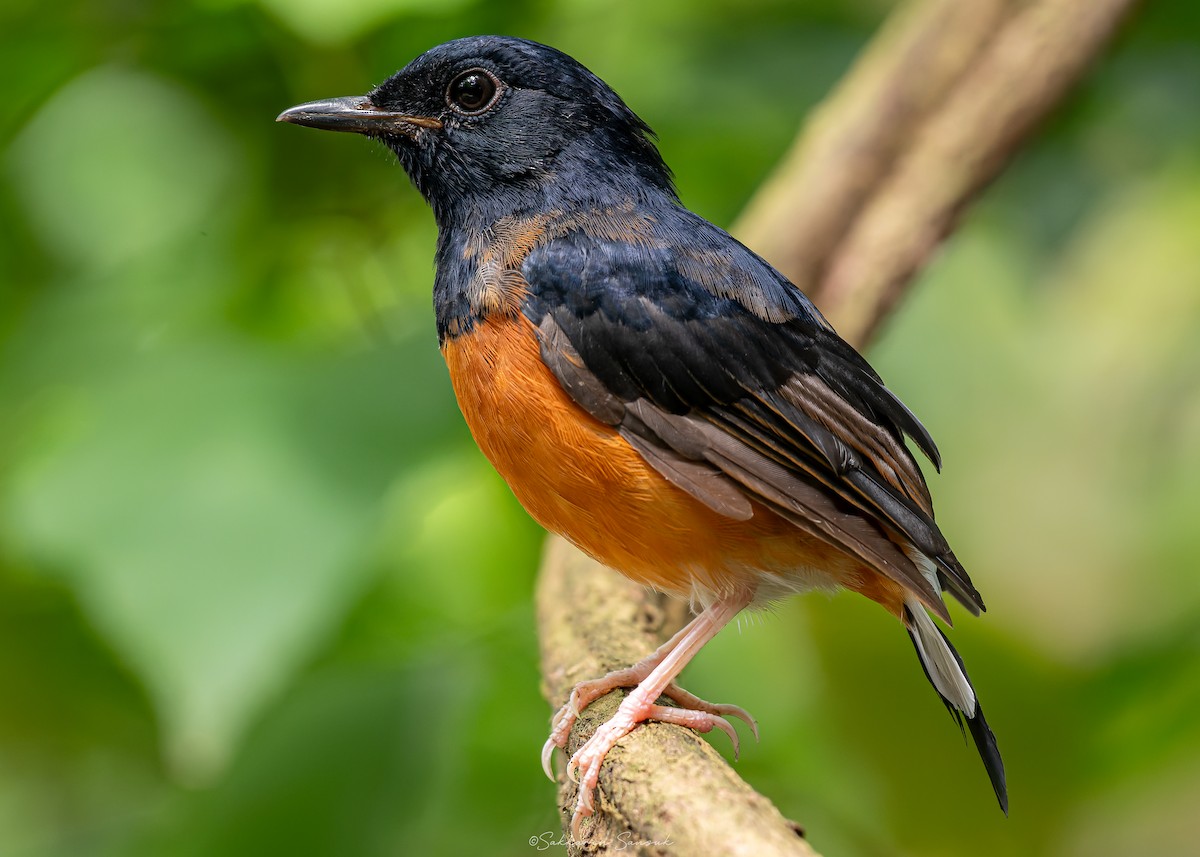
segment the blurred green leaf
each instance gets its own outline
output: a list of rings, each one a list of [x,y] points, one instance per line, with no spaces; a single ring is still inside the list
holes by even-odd
[[[80,266],[106,266],[146,252],[183,234],[197,235],[222,198],[237,171],[233,148],[217,122],[184,90],[152,75],[114,65],[92,70],[64,87],[36,114],[11,146],[6,165],[46,246],[53,246],[63,259]]]
[[[16,471],[7,498],[13,538],[29,552],[60,565],[98,624],[146,681],[164,721],[166,749],[180,776],[203,781],[220,769],[248,720],[332,626],[363,583],[362,545],[373,525],[372,510],[390,477],[374,457],[360,469],[352,460],[370,438],[370,423],[330,429],[329,415],[353,416],[348,397],[337,393],[320,367],[281,361],[264,351],[231,345],[162,353],[115,378],[88,388],[61,391],[47,411],[55,429],[44,431],[45,444]],[[415,453],[417,438],[430,435],[411,423],[397,433]]]
[[[473,0],[257,0],[260,4],[306,40],[315,44],[332,45],[344,44],[378,26],[381,22],[398,15],[439,12],[446,13],[471,4]]]

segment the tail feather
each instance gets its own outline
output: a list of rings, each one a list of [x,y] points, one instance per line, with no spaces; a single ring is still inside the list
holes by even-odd
[[[965,723],[983,762],[1001,809],[1008,815],[1008,799],[1004,767],[995,737],[987,723],[960,656],[941,630],[915,600],[909,600],[904,611],[904,621],[917,653],[925,675],[962,730]]]

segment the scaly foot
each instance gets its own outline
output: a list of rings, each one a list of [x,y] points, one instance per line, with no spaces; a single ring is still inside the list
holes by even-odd
[[[578,794],[571,824],[571,838],[579,839],[582,820],[594,813],[594,796],[604,758],[617,742],[642,722],[650,720],[675,724],[707,733],[716,727],[728,735],[734,747],[735,759],[738,754],[740,746],[736,731],[727,718],[712,711],[662,706],[651,702],[643,702],[636,691],[624,700],[614,716],[600,727],[576,752],[567,763],[566,775],[578,784]],[[753,719],[740,709],[736,709],[745,717],[757,734]],[[711,706],[715,708],[736,708],[733,706]]]
[[[567,703],[560,708],[552,720],[551,733],[543,748],[541,757],[543,769],[549,779],[554,779],[551,763],[556,746],[565,751],[571,730],[582,711],[597,699],[618,688],[636,687],[659,662],[648,659],[632,667],[610,672],[602,678],[580,682],[573,690]],[[661,693],[677,704],[675,708],[657,707],[662,710],[684,713],[704,713],[720,719],[723,725],[718,727],[730,735],[734,745],[736,760],[739,750],[739,742],[726,717],[737,717],[747,724],[757,742],[759,735],[756,720],[744,709],[736,705],[711,703],[692,694],[672,682]],[[705,728],[690,722],[654,716],[644,718],[669,722],[706,732],[711,730],[712,724]]]
[[[552,733],[543,750],[542,761],[548,775],[554,747],[564,747],[580,710],[597,697],[617,687],[637,685],[622,702],[617,711],[570,759],[567,766],[567,776],[579,783],[578,796],[571,824],[572,836],[577,840],[582,819],[594,812],[593,795],[598,783],[600,769],[607,752],[640,722],[654,720],[678,724],[706,732],[718,727],[732,738],[737,751],[737,735],[725,714],[745,719],[757,737],[757,728],[752,717],[739,707],[706,703],[674,685],[674,680],[699,649],[752,600],[753,592],[748,590],[729,594],[717,599],[667,642],[647,658],[626,670],[619,670],[593,682],[585,682],[576,687],[567,703],[555,716]],[[680,707],[659,706],[656,701],[661,694],[678,702]]]

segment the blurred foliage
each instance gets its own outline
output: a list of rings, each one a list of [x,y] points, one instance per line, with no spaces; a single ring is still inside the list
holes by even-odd
[[[605,77],[656,128],[687,203],[716,222],[729,222],[887,11],[879,0],[699,0],[489,4],[471,0],[219,0],[42,4],[10,0],[0,14],[0,560],[0,855],[523,854],[559,821],[536,759],[549,714],[539,695],[530,593],[541,536],[475,450],[455,408],[434,339],[429,294],[434,230],[429,213],[379,146],[273,124],[275,113],[300,100],[362,92],[427,47],[462,34],[506,31],[559,45]],[[997,812],[978,762],[943,715],[898,627],[872,605],[845,598],[796,600],[717,639],[689,672],[694,691],[744,704],[760,717],[764,743],[748,747],[738,770],[806,828],[824,854],[1193,854],[1200,799],[1200,23],[1193,2],[1151,3],[1081,90],[972,214],[874,350],[877,366],[937,435],[948,466],[933,482],[942,522],[988,599],[990,613],[955,630],[1008,759],[1013,817]]]

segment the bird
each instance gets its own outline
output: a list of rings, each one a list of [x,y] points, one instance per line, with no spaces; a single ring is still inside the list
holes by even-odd
[[[575,835],[592,813],[605,754],[640,723],[655,720],[737,736],[728,718],[742,718],[757,737],[757,722],[739,706],[708,703],[680,688],[675,679],[695,654],[737,615],[810,590],[850,590],[878,603],[904,625],[926,677],[950,713],[972,737],[1003,812],[1008,813],[1007,781],[997,743],[960,656],[933,618],[952,623],[943,592],[978,617],[985,603],[935,521],[931,496],[909,442],[941,471],[940,454],[929,432],[795,284],[727,232],[684,207],[650,128],[606,83],[566,53],[534,41],[500,35],[451,40],[421,54],[366,95],[312,101],[285,110],[276,121],[367,136],[391,149],[438,223],[433,293],[438,339],[460,409],[477,444],[533,519],[601,563],[648,587],[690,599],[696,616],[644,661],[578,685],[555,716],[541,759],[548,775],[556,748],[565,749],[579,711],[614,688],[631,688],[616,711],[567,761],[566,772],[579,786],[570,828]]]

